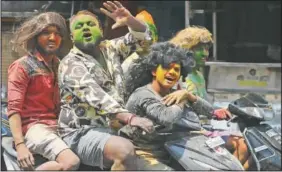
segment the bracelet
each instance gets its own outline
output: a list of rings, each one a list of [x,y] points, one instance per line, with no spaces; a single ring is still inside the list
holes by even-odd
[[[131,126],[131,122],[134,117],[137,117],[135,116],[137,115],[133,114],[128,118],[127,123],[130,127]]]
[[[22,144],[24,144],[24,141],[18,143],[14,146],[16,147]]]

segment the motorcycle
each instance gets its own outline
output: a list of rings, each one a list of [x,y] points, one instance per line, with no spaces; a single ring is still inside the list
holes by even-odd
[[[226,133],[243,137],[244,138],[253,159],[254,163],[250,166],[249,170],[281,170],[281,132],[277,131],[269,122],[274,118],[275,114],[273,109],[271,105],[261,96],[253,93],[249,93],[242,97],[229,103],[228,110],[232,113],[233,117],[228,121],[224,120],[220,121],[215,120],[211,120],[209,127],[203,127],[213,132],[218,131],[215,135],[219,135],[222,133]]]
[[[172,167],[176,170],[194,170],[199,170],[203,171],[210,170],[234,170],[243,171],[244,169],[242,165],[239,160],[230,153],[224,146],[224,140],[220,137],[210,138],[202,134],[199,134],[199,130],[195,131],[196,127],[196,121],[193,121],[186,115],[179,120],[170,127],[158,125],[154,125],[155,131],[152,133],[146,133],[138,128],[135,127],[125,126],[119,130],[119,135],[126,138],[132,140],[134,144],[138,147],[143,144],[142,148],[147,149],[147,146],[143,146],[146,141],[148,146],[158,140],[162,145],[159,145],[164,147],[163,151],[169,154],[166,165]]]
[[[177,162],[180,170],[238,170],[243,171],[244,169],[240,162],[224,147],[224,141],[219,137],[215,137],[211,138],[193,131],[190,126],[193,126],[193,120],[191,123],[191,118],[185,116],[175,123],[172,130],[167,131],[165,127],[159,125],[155,126],[155,132],[150,134],[146,133],[137,128],[126,126],[119,131],[119,135],[131,139],[135,139],[142,138],[146,140],[153,140],[157,138],[165,136],[170,139],[163,144],[164,148],[169,154],[172,159]],[[265,100],[258,96],[250,93],[249,95],[241,98],[230,103],[228,109],[233,114],[233,118],[227,122],[227,126],[237,124],[245,139],[252,156],[255,161],[254,165],[257,170],[281,170],[281,136],[267,124],[262,122],[268,119],[271,119],[272,113],[271,108]],[[2,146],[3,153],[2,153],[7,170],[20,170],[17,162],[15,149],[13,147],[13,140],[8,129],[3,131],[3,126],[9,127],[6,125],[2,125]],[[48,161],[39,155],[34,155],[36,160],[36,166]],[[2,124],[7,124],[4,117],[6,112],[6,104],[2,102]],[[82,164],[79,170],[93,170],[93,167],[86,166]],[[130,131],[133,135],[128,136],[128,131],[123,129],[130,127]],[[210,125],[204,127],[211,129]],[[98,171],[102,169],[94,169]]]
[[[250,170],[281,170],[281,134],[275,130],[268,124],[266,122],[274,117],[274,113],[269,103],[260,96],[256,94],[250,93],[230,103],[228,107],[233,116],[229,121],[225,121],[226,127],[220,128],[215,125],[216,123],[207,124],[201,126],[207,131],[222,131],[223,133],[228,129],[228,133],[233,135],[242,136],[246,141],[249,150],[254,161],[249,169]],[[159,126],[155,126],[156,130],[153,134],[144,133],[142,134],[136,134],[138,130],[133,128],[130,133],[135,133],[134,135],[129,135],[128,131],[123,133],[124,137],[127,137],[137,143],[139,137],[145,140],[153,140],[164,135],[173,135],[175,139],[166,140],[164,144],[165,149],[169,154],[182,168],[182,170],[238,170],[243,171],[244,169],[239,161],[229,152],[223,147],[225,142],[221,139],[220,134],[210,137],[204,135],[199,132],[191,131],[191,119],[183,116],[175,125],[178,130],[173,130],[169,133],[164,133],[160,130],[164,130]],[[190,129],[190,132],[178,137],[176,136],[179,131],[186,131]]]
[[[172,142],[167,142],[166,145],[169,149],[168,150],[172,149],[171,155],[176,156],[182,155],[179,161],[184,169],[189,170],[211,170],[243,170],[243,168],[239,161],[231,154],[221,145],[213,146],[209,147],[204,143],[210,139],[202,135],[189,134],[188,136],[183,138],[177,145]],[[1,138],[1,147],[2,145],[1,159],[5,161],[2,164],[1,170],[21,170],[18,164],[17,159],[17,153],[14,147],[13,139],[9,128],[9,124],[7,116],[7,102],[3,101],[1,103],[1,114],[2,124],[1,129],[2,133]],[[178,123],[178,131],[182,131],[192,126],[190,118],[182,118]],[[37,154],[34,154],[35,164],[35,168],[48,160]],[[92,167],[82,164],[81,165],[78,170],[87,171],[89,170],[94,171],[102,171],[97,167]],[[160,135],[166,135],[163,131],[162,133],[157,133]],[[178,146],[180,150],[176,148]],[[186,163],[186,159],[189,158]],[[185,160],[185,163],[181,162]],[[4,99],[2,95],[2,100]]]
[[[272,170],[281,171],[281,134],[275,130],[266,122],[274,118],[274,112],[272,107],[264,98],[259,95],[252,93],[250,93],[230,103],[228,107],[229,111],[235,116],[226,124],[229,125],[231,121],[237,122],[245,140],[247,144],[249,150],[255,162],[253,165],[252,170]]]

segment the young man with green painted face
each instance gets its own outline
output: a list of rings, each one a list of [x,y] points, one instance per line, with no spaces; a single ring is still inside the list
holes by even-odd
[[[103,169],[105,167],[114,170],[137,170],[136,156],[133,145],[131,142],[124,138],[112,135],[108,119],[116,119],[123,123],[139,127],[148,132],[153,131],[153,124],[149,119],[138,117],[128,112],[124,107],[124,86],[121,65],[121,60],[125,59],[130,54],[137,49],[148,49],[152,41],[148,28],[145,24],[136,19],[122,4],[116,1],[112,2],[108,1],[103,4],[106,9],[100,8],[101,12],[110,17],[116,22],[112,27],[112,29],[123,26],[128,26],[130,32],[122,37],[111,40],[103,40],[103,33],[100,23],[95,15],[87,11],[80,11],[70,19],[70,25],[71,35],[74,45],[73,49],[69,53],[60,63],[58,76],[61,99],[61,109],[59,123],[61,129],[59,132],[64,141],[69,145],[80,158],[82,163],[92,166],[98,166]]]
[[[204,66],[206,60],[209,55],[209,49],[213,43],[212,39],[212,35],[206,28],[202,27],[191,26],[184,29],[178,32],[175,37],[170,40],[170,42],[185,49],[191,50],[194,54],[195,65],[193,69],[192,68],[192,73],[188,75],[185,79],[186,82],[184,86],[188,91],[193,93],[198,96],[207,100],[208,98],[206,89],[205,80],[202,73],[200,72],[200,68]],[[237,157],[241,162],[246,170],[249,166],[250,160],[247,146],[242,137],[229,136],[228,138],[226,146],[234,151],[233,155]],[[223,119],[231,116],[230,112],[225,109],[214,109],[213,114],[218,118]]]
[[[194,54],[193,58],[194,56],[195,65],[192,70],[192,73],[188,74],[188,75],[185,79],[186,84],[185,82],[184,86],[189,92],[193,92],[196,95],[207,100],[208,100],[208,95],[206,89],[206,85],[204,77],[200,70],[200,68],[204,66],[207,59],[209,55],[209,49],[212,45],[213,41],[212,40],[212,34],[205,28],[193,26],[182,30],[176,34],[176,36],[171,39],[170,42],[176,45],[186,49],[191,50]],[[226,110],[225,109],[215,110],[217,117],[222,118],[230,117],[230,113]]]
[[[194,54],[195,65],[191,74],[188,75],[185,80],[187,85],[186,85],[188,90],[193,92],[194,94],[206,99],[207,99],[207,93],[205,87],[205,81],[203,76],[201,72],[200,73],[200,68],[204,66],[207,57],[208,57],[209,53],[209,49],[212,44],[212,39],[211,34],[207,29],[203,28],[196,27],[192,26],[194,27],[189,27],[178,32],[176,36],[175,36],[169,41],[172,43],[186,49],[192,50]]]

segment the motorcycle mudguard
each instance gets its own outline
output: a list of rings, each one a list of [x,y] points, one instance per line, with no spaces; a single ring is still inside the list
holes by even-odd
[[[178,140],[170,141],[165,143],[165,147],[172,157],[180,163],[185,170],[204,170],[202,171],[211,170],[236,170],[243,171],[244,169],[240,162],[229,152],[225,148],[221,147],[223,151],[219,153],[209,148],[206,144],[208,137],[201,135],[192,135]]]
[[[257,170],[267,171],[271,170],[280,171],[281,169],[281,135],[276,135],[276,138],[280,137],[280,152],[277,148],[277,144],[279,145],[278,141],[276,140],[275,139],[274,130],[271,131],[269,128],[263,125],[261,126],[249,127],[244,130],[243,135],[245,139],[249,149],[256,164]]]

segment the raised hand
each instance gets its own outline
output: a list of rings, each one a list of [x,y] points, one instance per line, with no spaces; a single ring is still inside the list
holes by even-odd
[[[108,1],[104,3],[103,4],[106,9],[102,8],[100,8],[101,12],[103,13],[114,20],[116,23],[112,26],[112,30],[113,29],[123,26],[128,25],[128,22],[130,18],[134,18],[130,12],[124,7],[123,7],[121,3],[117,1],[111,2],[112,1]]]

